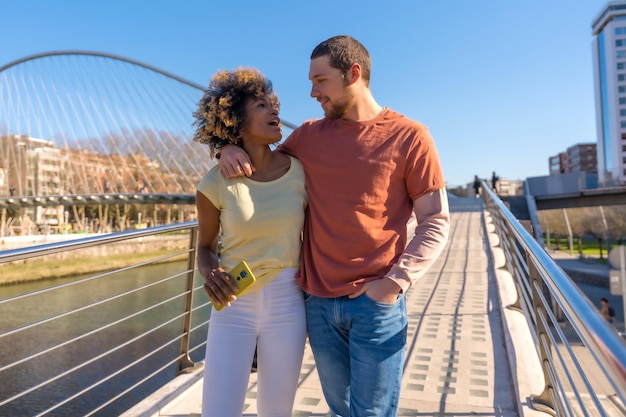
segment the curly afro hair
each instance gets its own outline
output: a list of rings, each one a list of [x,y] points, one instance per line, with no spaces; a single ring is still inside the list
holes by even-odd
[[[242,138],[242,131],[245,115],[245,105],[250,98],[256,99],[267,97],[275,107],[279,110],[279,101],[274,93],[271,81],[265,78],[261,72],[253,68],[239,68],[235,70],[221,70],[214,75],[198,104],[198,110],[193,113],[195,120],[193,125],[197,126],[193,140],[200,143],[208,144],[211,150],[211,158],[219,150],[228,144],[243,145]]]

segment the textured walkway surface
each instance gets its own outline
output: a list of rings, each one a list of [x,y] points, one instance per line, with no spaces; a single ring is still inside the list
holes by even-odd
[[[535,414],[523,405],[529,395],[542,388],[540,380],[538,387],[529,387],[525,380],[525,369],[534,367],[532,361],[512,370],[510,364],[535,351],[523,320],[518,320],[515,329],[504,330],[503,323],[504,314],[500,299],[510,297],[500,292],[505,285],[498,285],[486,231],[482,200],[450,198],[452,221],[449,241],[438,261],[429,271],[407,294],[407,305],[409,321],[407,352],[400,404],[399,416],[468,416],[472,415],[502,417]],[[201,373],[188,377],[188,388],[180,395],[170,394],[166,401],[161,397],[157,407],[139,406],[126,415],[157,416],[200,416],[202,383]],[[294,407],[293,416],[331,416],[324,400],[311,350],[307,345]],[[256,416],[256,374],[252,373],[243,416]],[[506,347],[511,338],[521,340],[521,346],[514,341]],[[157,404],[154,397],[148,401]]]

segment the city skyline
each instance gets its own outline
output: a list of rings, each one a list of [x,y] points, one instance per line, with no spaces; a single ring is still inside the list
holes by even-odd
[[[358,8],[326,1],[311,6],[289,3],[268,5],[251,1],[209,3],[196,0],[177,4],[162,1],[148,2],[87,4],[72,0],[59,4],[30,0],[17,3],[2,0],[0,66],[35,53],[73,49],[102,51],[138,60],[204,86],[215,70],[245,65],[260,68],[273,82],[282,102],[281,117],[295,124],[321,116],[320,106],[309,97],[308,56],[314,44],[334,34],[347,33],[362,41],[373,56],[372,91],[381,105],[388,106],[428,125],[436,142],[449,186],[465,185],[476,175],[487,179],[495,170],[501,178],[513,180],[549,174],[549,158],[575,144],[596,142],[591,43],[591,23],[607,2],[601,1],[506,2],[453,0],[445,3],[390,1],[381,9],[379,3],[364,1]],[[18,35],[20,42],[9,41]]]

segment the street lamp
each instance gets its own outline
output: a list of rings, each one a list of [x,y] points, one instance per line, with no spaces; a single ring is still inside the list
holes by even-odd
[[[23,167],[22,160],[24,154],[23,150],[27,143],[20,141],[18,142],[17,143],[17,147],[18,169],[18,178],[17,176],[18,182],[18,193],[21,197],[25,195],[23,191],[22,182],[23,173],[22,168]]]
[[[6,169],[0,168],[0,190],[4,191],[5,178],[8,176],[5,174],[5,170]],[[10,194],[7,191],[6,195]]]

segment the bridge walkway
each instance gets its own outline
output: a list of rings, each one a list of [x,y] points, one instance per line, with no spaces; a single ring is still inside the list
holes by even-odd
[[[489,246],[488,227],[482,199],[450,198],[451,224],[450,238],[441,256],[428,272],[407,294],[408,326],[408,339],[399,416],[466,416],[473,415],[502,417],[540,414],[528,408],[528,396],[541,393],[543,381],[531,336],[522,314],[505,308],[502,303],[509,304],[515,300],[512,284],[500,282]],[[165,387],[129,411],[123,416],[199,416],[201,411],[202,371],[185,377],[185,389]],[[307,344],[292,416],[329,416],[329,410],[322,393],[312,353]],[[256,373],[252,373],[244,409],[243,416],[256,416]],[[506,314],[512,314],[513,319],[504,320]]]

